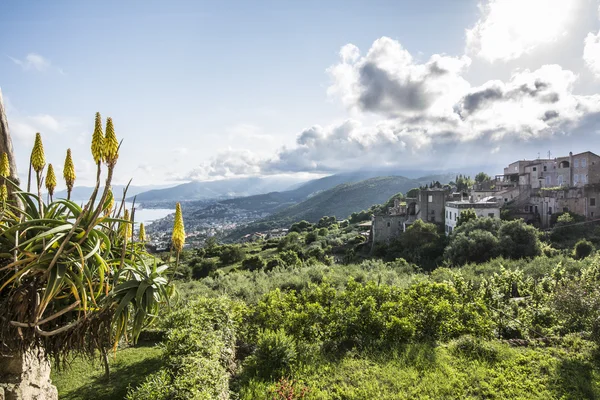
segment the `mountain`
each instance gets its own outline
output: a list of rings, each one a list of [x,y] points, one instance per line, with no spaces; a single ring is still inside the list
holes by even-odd
[[[416,179],[412,179],[402,176],[380,176],[349,183],[343,183],[327,190],[323,190],[306,195],[306,193],[324,186],[324,180],[313,181],[293,191],[256,196],[252,198],[232,199],[228,201],[239,209],[252,209],[252,211],[271,211],[271,215],[256,221],[234,231],[228,236],[227,240],[235,240],[248,233],[265,230],[277,227],[286,227],[297,221],[306,220],[310,222],[317,222],[322,216],[334,216],[340,219],[346,218],[352,213],[367,209],[373,205],[384,203],[392,196],[400,192],[405,193],[411,189],[435,181],[446,183],[454,179],[456,173],[443,175],[432,175]],[[294,198],[299,198],[304,194],[305,198],[295,204],[291,204]]]
[[[75,201],[83,201],[89,199],[95,187],[87,187],[83,186],[79,187],[75,186],[71,194],[71,199]],[[159,185],[137,186],[130,185],[127,192],[127,195],[132,197],[140,193],[155,189],[162,189],[170,187],[172,185]],[[121,199],[125,185],[111,185],[113,193],[117,199]],[[67,190],[62,190],[54,193],[54,198],[67,198]],[[100,194],[104,188],[100,187]]]
[[[300,183],[298,178],[290,177],[250,177],[246,178],[236,178],[211,181],[195,181],[164,189],[152,190],[142,193],[137,196],[137,201],[143,202],[146,201],[159,202],[204,200],[255,195],[264,193],[284,190],[295,184]]]

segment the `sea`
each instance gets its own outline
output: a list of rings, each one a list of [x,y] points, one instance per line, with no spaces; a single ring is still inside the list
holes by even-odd
[[[140,223],[144,223],[144,225],[147,225],[153,221],[163,218],[170,214],[174,213],[176,211],[174,209],[160,208],[159,209],[153,208],[144,208],[142,204],[136,202],[135,219],[136,225]],[[126,203],[126,207],[130,210],[132,206],[132,203]]]

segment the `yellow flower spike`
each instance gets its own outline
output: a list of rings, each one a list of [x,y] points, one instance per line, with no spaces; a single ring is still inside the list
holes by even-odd
[[[113,193],[111,189],[108,189],[107,198],[108,205],[107,206],[104,211],[105,216],[109,215],[112,211],[113,211],[115,202]]]
[[[120,231],[122,237],[127,241],[131,238],[132,234],[131,223],[129,222],[125,223],[125,222],[121,224]],[[130,221],[130,217],[129,210],[125,209],[123,219],[127,221]]]
[[[103,146],[103,150],[102,154],[105,162],[109,165],[114,165],[118,158],[118,149],[119,145],[114,129],[113,125],[112,118],[108,117],[106,123],[105,136]]]
[[[95,126],[92,138],[91,146],[91,150],[95,163],[99,163],[102,159],[103,150],[104,142],[104,135],[102,129],[101,115],[97,111],[95,118]]]
[[[6,184],[2,184],[0,187],[0,202],[6,202],[8,198],[8,192]]]
[[[45,181],[45,185],[48,192],[51,197],[54,195],[54,190],[57,184],[57,182],[56,178],[52,164],[49,164],[48,167]]]
[[[10,166],[7,153],[3,153],[1,158],[0,161],[0,177],[2,177],[6,178],[10,176]]]
[[[44,150],[40,133],[38,132],[36,135],[35,141],[31,156],[31,163],[34,170],[39,173],[41,171],[42,171],[46,163],[45,158]]]
[[[183,248],[185,241],[185,234],[184,225],[180,203],[176,203],[176,208],[173,231],[172,236],[172,243],[173,247],[177,253],[181,252]]]
[[[146,242],[146,235],[145,230],[144,223],[140,223],[139,232],[139,241],[142,242]]]
[[[71,149],[67,149],[67,153],[64,166],[63,174],[69,193],[72,189],[76,178],[75,170],[73,162],[71,153]]]

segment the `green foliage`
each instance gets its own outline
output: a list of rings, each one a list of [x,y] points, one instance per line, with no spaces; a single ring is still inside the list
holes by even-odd
[[[288,335],[281,329],[275,331],[267,329],[268,330],[261,330],[258,334],[256,348],[251,356],[247,359],[247,367],[250,371],[249,373],[260,377],[264,379],[277,378],[289,376],[296,361],[297,357],[296,343],[292,337]]]
[[[260,270],[264,269],[266,265],[265,261],[258,255],[256,255],[245,259],[242,263],[242,268],[249,270],[249,271]]]
[[[582,259],[587,257],[591,255],[595,250],[595,249],[592,243],[584,239],[577,242],[574,249],[574,257],[577,259]]]
[[[297,253],[293,250],[287,250],[279,253],[279,257],[286,266],[291,267],[297,267],[301,265],[301,261]]]
[[[192,277],[195,279],[199,279],[204,278],[208,276],[212,273],[218,269],[218,262],[214,259],[202,259],[198,264],[194,264],[192,268]]]
[[[222,265],[228,265],[236,263],[244,260],[245,256],[245,251],[241,246],[237,245],[225,245],[221,247],[219,258]]]
[[[314,228],[314,224],[311,223],[305,220],[302,220],[291,225],[289,229],[289,232],[294,232],[301,233],[303,232],[312,230]]]
[[[476,211],[473,209],[462,210],[458,218],[457,222],[456,227],[458,227],[468,222],[469,221],[477,219]]]
[[[417,198],[420,190],[419,188],[413,188],[409,190],[408,190],[406,194],[406,197],[409,198]]]
[[[168,327],[164,348],[165,368],[147,377],[145,381],[139,388],[130,390],[126,398],[130,400],[145,400],[149,398],[155,400],[213,399],[220,398],[229,391],[227,367],[233,360],[236,335],[241,328],[242,320],[247,310],[243,304],[223,298],[205,299],[201,298],[178,310],[169,315],[164,325]]]
[[[523,258],[532,258],[541,254],[541,249],[537,231],[533,226],[527,225],[523,220],[516,220],[503,223],[498,232],[499,244],[501,254],[505,257],[514,259]]]
[[[450,242],[444,252],[444,258],[448,260],[455,265],[462,265],[471,262],[484,262],[489,260],[498,256],[500,252],[499,245],[499,239],[488,231],[482,230],[475,230],[467,233],[463,232],[452,235]]]
[[[484,182],[491,181],[491,177],[487,174],[484,172],[479,172],[475,177],[475,182],[478,183],[482,183]]]

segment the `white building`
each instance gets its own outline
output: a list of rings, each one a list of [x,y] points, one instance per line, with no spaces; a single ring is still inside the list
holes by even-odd
[[[445,231],[447,236],[452,233],[456,226],[461,212],[470,209],[474,210],[478,218],[485,217],[500,218],[500,209],[495,197],[491,197],[479,202],[463,201],[446,202],[445,211]]]
[[[268,237],[269,239],[274,238],[281,238],[287,235],[288,231],[288,229],[274,229],[268,232]]]

